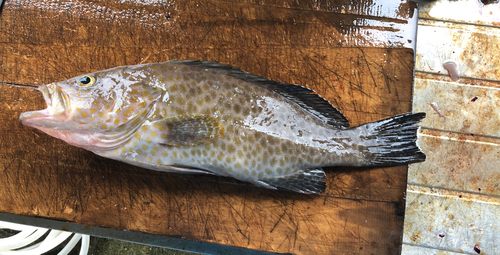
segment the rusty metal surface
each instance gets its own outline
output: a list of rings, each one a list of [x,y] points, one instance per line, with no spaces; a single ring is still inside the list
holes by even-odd
[[[409,173],[408,183],[448,189],[465,191],[475,193],[495,195],[500,194],[500,171],[497,170],[500,165],[500,140],[474,135],[441,132],[433,130],[423,129],[419,141],[419,145],[427,154],[427,161],[410,168]]]
[[[499,211],[500,199],[482,195],[474,195],[443,189],[438,189],[413,185],[408,186],[406,217],[413,220],[405,220],[405,234],[402,241],[407,244],[416,244],[439,249],[470,254],[474,254],[474,247],[477,245],[484,254],[499,254],[500,248],[500,238],[499,234],[500,226],[500,215]]]
[[[422,247],[418,246],[414,246],[407,244],[403,244],[402,249],[402,254],[409,255],[455,255],[464,254],[461,252],[459,253],[431,248]]]
[[[425,111],[428,117],[421,123],[422,128],[419,135],[419,145],[427,155],[427,161],[409,166],[405,221],[402,254],[442,254],[446,255],[461,254],[500,254],[500,67],[500,11],[500,4],[485,5],[477,1],[445,1],[441,0],[423,5],[419,8],[419,15],[413,105],[413,111]],[[442,64],[450,60],[457,63],[457,70],[460,76],[455,82]]]
[[[416,58],[416,71],[448,75],[443,65],[444,61],[450,59],[456,61],[461,77],[479,78],[483,79],[496,80],[500,79],[500,68],[497,67],[500,60],[500,40],[498,40],[500,33],[500,29],[495,27],[472,25],[430,20],[420,20],[418,27],[418,40]]]
[[[458,22],[481,24],[492,26],[500,26],[500,5],[496,4],[490,4],[486,5],[478,0],[464,0],[458,1],[440,0],[438,1],[427,2],[421,1],[421,5],[419,8],[419,18],[422,19],[448,20]]]
[[[422,79],[416,78],[414,84],[413,110],[417,112],[422,111],[427,112],[427,115],[421,124],[422,127],[471,134],[469,133],[500,138],[500,88],[492,87],[475,86],[453,82],[439,81],[428,79]],[[436,103],[437,111],[429,104]],[[442,116],[437,112],[440,111]]]

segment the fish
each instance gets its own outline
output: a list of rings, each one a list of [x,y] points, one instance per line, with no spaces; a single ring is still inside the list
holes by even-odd
[[[196,60],[170,60],[165,62],[122,66],[74,77],[67,80],[39,86],[47,105],[47,109],[22,113],[19,118],[21,123],[40,130],[71,145],[83,148],[101,156],[152,170],[180,173],[203,174],[231,177],[263,188],[285,190],[307,194],[325,193],[326,188],[324,167],[337,166],[371,167],[404,165],[425,161],[425,156],[416,143],[419,122],[425,117],[425,113],[408,113],[351,128],[349,122],[341,112],[312,90],[303,86],[274,81],[245,72],[238,68],[216,62]]]

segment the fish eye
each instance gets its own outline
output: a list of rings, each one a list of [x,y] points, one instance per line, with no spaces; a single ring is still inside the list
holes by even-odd
[[[83,76],[78,79],[78,85],[82,87],[85,87],[90,86],[94,84],[96,80],[95,77],[86,75],[87,76]]]

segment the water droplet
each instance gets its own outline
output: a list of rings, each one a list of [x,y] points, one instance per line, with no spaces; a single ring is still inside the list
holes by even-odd
[[[237,87],[236,86],[235,91],[239,94],[244,94],[244,91],[241,89]]]

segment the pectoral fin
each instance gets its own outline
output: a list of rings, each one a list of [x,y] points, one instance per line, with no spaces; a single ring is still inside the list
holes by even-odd
[[[206,115],[198,114],[194,115],[184,115],[166,118],[161,120],[150,122],[145,124],[144,127],[148,129],[150,135],[153,142],[170,146],[188,146],[190,147],[211,142],[219,138],[223,135],[224,129],[222,125],[214,118]]]

